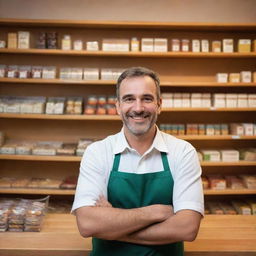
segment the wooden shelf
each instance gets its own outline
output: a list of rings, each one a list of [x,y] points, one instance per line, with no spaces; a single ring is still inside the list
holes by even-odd
[[[219,112],[252,112],[256,111],[256,108],[218,108],[212,107],[210,108],[164,108],[163,107],[162,112],[216,112],[214,111]]]
[[[31,155],[10,155],[0,154],[0,159],[5,160],[15,160],[34,161],[44,161],[63,162],[79,162],[81,161],[81,157],[77,156],[49,156]]]
[[[73,195],[75,194],[75,190],[65,189],[44,189],[38,188],[34,189],[30,188],[0,188],[0,194],[30,194],[47,195]]]
[[[256,161],[246,161],[230,162],[211,162],[203,161],[202,163],[201,161],[201,166],[204,167],[212,166],[217,167],[234,166],[256,166]]]
[[[72,20],[32,19],[22,19],[2,18],[0,22],[1,25],[10,27],[12,26],[19,27],[50,27],[83,28],[91,28],[116,29],[133,29],[160,30],[178,30],[201,31],[254,31],[256,28],[256,23],[227,23],[193,22],[160,22],[126,21],[108,21],[86,20]]]
[[[133,52],[111,51],[87,51],[83,50],[79,51],[75,50],[48,49],[15,49],[1,48],[0,53],[5,54],[22,54],[53,55],[76,56],[80,56],[109,57],[146,57],[155,58],[153,57],[160,58],[256,58],[256,52],[244,53],[235,52],[233,53],[227,53],[201,52],[197,53],[193,52]]]
[[[110,121],[117,120],[121,120],[119,116],[117,115],[63,115],[59,115],[39,114],[26,114],[0,113],[0,118],[4,118],[23,119],[42,119],[49,120],[47,119],[58,120],[112,120]]]
[[[26,79],[14,78],[0,78],[0,83],[26,84],[57,84],[64,85],[68,84],[89,85],[107,85],[114,86],[116,85],[116,81],[112,80],[84,80],[52,79],[34,79],[30,78]],[[206,82],[179,82],[165,81],[161,83],[161,87],[215,87],[220,88],[224,87],[227,88],[232,87],[236,88],[245,87],[256,87],[256,83],[228,83]]]
[[[117,115],[65,115],[67,114],[60,115],[38,114],[30,114],[8,113],[0,113],[0,118],[24,119],[42,119],[49,120],[47,119],[56,120],[106,120],[110,120],[112,121],[117,120],[121,120],[119,116]],[[165,109],[167,108],[163,109],[162,108],[162,112],[216,112],[255,112],[256,108],[202,108],[171,108]]]
[[[176,137],[182,139],[191,141],[196,140],[256,140],[256,136],[249,136],[231,135],[173,135]]]
[[[77,228],[75,216],[68,214],[46,214],[41,232],[0,232],[0,255],[16,256],[33,255],[47,256],[51,255],[60,256],[88,256],[91,250],[91,238],[82,238],[79,233]],[[226,256],[252,256],[256,254],[256,216],[230,215],[206,215],[202,220],[198,236],[196,240],[192,242],[185,242],[185,248],[186,256],[211,256],[215,255]]]
[[[81,161],[81,157],[77,156],[50,156],[30,155],[12,155],[0,154],[0,160],[13,160],[32,161],[41,161],[70,162],[79,162]],[[205,161],[200,163],[202,167],[213,166],[218,166],[222,167],[229,166],[256,166],[256,161],[248,161],[228,162],[207,162]]]
[[[31,194],[52,195],[73,195],[75,194],[75,190],[65,189],[51,189],[31,188],[0,188],[0,194]],[[250,189],[245,189],[232,189],[218,190],[214,190],[208,189],[204,190],[204,195],[252,195],[256,194],[256,190]]]
[[[214,190],[208,189],[204,190],[204,195],[254,195],[256,194],[256,190],[250,189],[246,189],[247,188],[243,189],[232,189],[218,190]]]

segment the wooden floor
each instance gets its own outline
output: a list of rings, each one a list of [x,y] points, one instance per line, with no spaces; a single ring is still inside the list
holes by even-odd
[[[0,255],[3,256],[75,256],[88,256],[91,249],[91,239],[84,239],[79,234],[76,226],[75,217],[68,214],[49,214],[45,217],[45,221],[41,232],[0,232]],[[211,215],[207,215],[202,222],[199,234],[195,242],[185,243],[185,247],[186,255],[193,256],[215,256],[219,255],[224,256],[256,256],[256,216],[235,216],[225,215],[221,216]]]

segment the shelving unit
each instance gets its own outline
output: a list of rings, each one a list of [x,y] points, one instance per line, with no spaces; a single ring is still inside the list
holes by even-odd
[[[1,64],[12,65],[33,65],[67,67],[126,68],[132,66],[145,66],[159,73],[161,81],[162,92],[187,92],[256,93],[256,83],[217,83],[214,76],[219,72],[232,73],[246,70],[255,71],[255,64],[256,52],[244,53],[206,53],[180,52],[154,53],[136,52],[70,51],[43,49],[34,49],[37,32],[57,32],[60,38],[65,34],[71,34],[71,38],[85,41],[98,40],[101,44],[102,38],[131,38],[135,36],[139,38],[150,37],[178,38],[220,40],[224,38],[232,38],[236,41],[240,38],[255,38],[256,24],[170,23],[138,22],[121,22],[30,20],[0,19],[0,36],[5,38],[8,32],[31,31],[31,49],[0,49]],[[101,138],[119,131],[122,125],[119,116],[103,115],[57,115],[0,113],[0,122],[1,130],[6,133],[7,137],[19,140],[62,140],[66,142],[77,142],[79,138]],[[115,81],[109,80],[85,81],[66,80],[56,79],[34,79],[0,78],[0,95],[56,97],[81,96],[85,97],[90,94],[104,95],[115,95]],[[80,157],[44,156],[0,155],[0,171],[4,174],[8,173],[26,177],[30,177],[36,167],[37,175],[44,177],[63,177],[63,173],[77,175]],[[174,108],[162,110],[158,123],[210,123],[255,122],[255,116],[256,108]],[[189,141],[198,149],[203,148],[224,148],[255,147],[256,136],[178,136]],[[255,173],[256,162],[243,161],[232,163],[220,162],[216,163],[202,162],[203,173],[230,173],[233,167],[236,174]],[[39,190],[0,189],[0,194],[47,194],[69,196],[73,196],[73,191]],[[213,195],[219,196],[223,195],[233,197],[245,197],[256,193],[252,190],[238,190],[212,191],[205,191],[206,198]],[[25,167],[19,172],[21,160]]]

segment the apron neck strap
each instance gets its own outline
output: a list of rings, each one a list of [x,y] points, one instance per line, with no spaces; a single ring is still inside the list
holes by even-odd
[[[170,169],[167,157],[167,153],[165,152],[161,152],[161,156],[163,165],[165,171],[169,171],[170,173]]]
[[[121,154],[119,153],[117,154],[115,154],[114,161],[112,169],[112,172],[117,172],[119,167],[120,160]]]

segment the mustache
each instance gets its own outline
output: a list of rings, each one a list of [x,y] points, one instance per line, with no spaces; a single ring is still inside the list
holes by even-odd
[[[141,117],[145,118],[150,116],[150,112],[144,111],[138,112],[135,111],[127,113],[127,115],[126,116],[134,118],[132,117]]]

